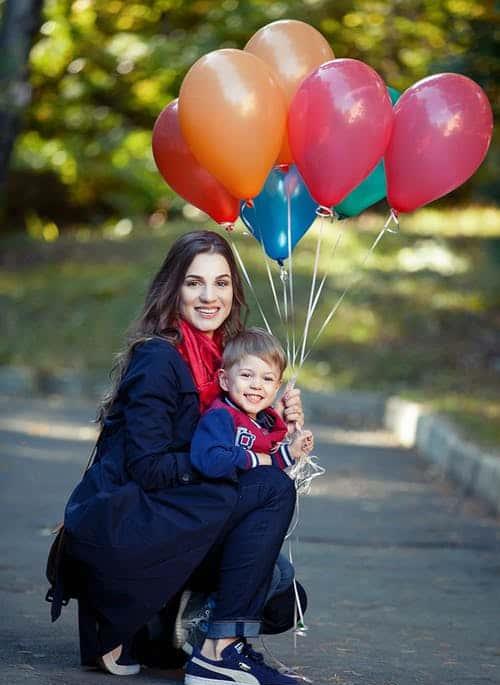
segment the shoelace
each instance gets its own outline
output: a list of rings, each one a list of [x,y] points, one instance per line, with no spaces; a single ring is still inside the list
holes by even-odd
[[[269,672],[277,673],[275,669],[264,662],[264,655],[260,653],[255,651],[252,647],[252,645],[247,643],[244,648],[243,653],[246,657],[255,662],[259,665],[259,667]]]

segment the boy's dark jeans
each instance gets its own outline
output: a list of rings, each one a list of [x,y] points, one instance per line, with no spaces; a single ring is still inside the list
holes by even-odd
[[[261,466],[242,473],[239,480],[239,497],[237,505],[225,528],[218,544],[200,568],[204,575],[210,567],[215,571],[216,594],[215,607],[207,634],[207,638],[238,637],[256,637],[261,631],[261,619],[273,573],[273,569],[293,514],[296,497],[294,483],[284,472],[274,467]],[[214,557],[217,561],[214,567]]]

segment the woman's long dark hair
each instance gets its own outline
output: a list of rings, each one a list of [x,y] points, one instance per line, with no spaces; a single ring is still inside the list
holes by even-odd
[[[222,255],[226,260],[230,269],[233,292],[233,300],[230,313],[222,326],[223,342],[240,332],[243,328],[242,315],[246,315],[247,308],[242,281],[230,246],[225,239],[215,232],[204,230],[187,233],[174,242],[150,286],[145,301],[142,312],[129,328],[125,347],[117,356],[111,372],[112,388],[104,398],[98,410],[97,421],[102,425],[115,399],[120,382],[129,363],[134,347],[138,344],[154,337],[161,337],[174,344],[178,344],[182,338],[176,324],[179,315],[180,293],[188,268],[197,255],[204,253]]]

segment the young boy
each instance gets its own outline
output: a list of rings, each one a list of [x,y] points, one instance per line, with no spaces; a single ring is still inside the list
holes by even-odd
[[[314,448],[311,431],[297,431],[293,425],[291,438],[286,442],[288,427],[271,405],[276,397],[286,365],[286,358],[282,347],[274,337],[261,329],[252,328],[244,331],[228,342],[224,350],[219,379],[222,395],[201,418],[191,443],[191,460],[194,467],[208,478],[240,478],[241,483],[254,474],[244,472],[260,466],[285,469]],[[242,622],[259,623],[258,617],[237,619],[216,617],[217,630],[211,632],[208,622],[213,621],[212,610],[217,613],[217,598],[211,595],[212,605],[207,607],[204,635],[187,637],[183,648],[191,653],[191,645],[203,644],[201,649],[196,646],[186,668],[186,683],[193,685],[208,685],[215,682],[246,683],[273,685],[296,685],[296,679],[282,674],[264,664],[262,656],[254,652],[245,639],[228,636],[218,628]],[[241,557],[249,567],[253,583],[260,582],[258,599],[252,596],[251,612],[256,612],[255,601],[277,601],[286,594],[299,593],[302,607],[305,603],[305,594],[299,583],[292,587],[294,571],[292,565],[280,554],[271,570],[272,579],[267,588],[263,569],[270,565],[252,567],[252,535],[266,536],[267,532],[264,528],[253,530],[249,538],[242,541]],[[258,484],[243,487],[243,505],[247,499],[252,506],[262,487],[265,493],[265,478]],[[240,609],[248,601],[246,588],[234,587],[235,601]],[[270,537],[269,557],[277,557],[278,551],[274,532]],[[276,508],[276,527],[281,529],[284,520],[283,512]],[[223,642],[228,645],[217,654],[215,642]],[[226,561],[226,572],[230,573],[233,561]],[[269,505],[263,494],[263,506]],[[251,632],[244,635],[257,635]]]
[[[238,472],[261,466],[276,466],[284,470],[303,454],[309,453],[313,447],[313,437],[311,431],[294,431],[288,441],[284,442],[289,431],[286,424],[272,406],[280,386],[286,365],[285,353],[277,339],[262,329],[250,328],[238,335],[227,343],[223,354],[222,367],[219,373],[219,381],[223,394],[202,417],[194,434],[191,446],[191,460],[194,467],[209,478],[236,477]]]

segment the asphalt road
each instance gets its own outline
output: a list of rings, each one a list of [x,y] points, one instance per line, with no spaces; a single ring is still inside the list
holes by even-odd
[[[297,638],[296,648],[291,634],[265,640],[271,652],[318,684],[369,685],[478,685],[500,683],[500,524],[476,502],[463,496],[451,486],[433,478],[414,452],[400,449],[387,433],[355,433],[317,426],[316,450],[328,473],[316,482],[311,495],[301,499],[299,537],[294,554],[299,577],[308,588],[310,599],[306,636]],[[43,573],[49,542],[48,530],[60,520],[66,498],[80,474],[91,447],[93,407],[73,402],[0,400],[0,619],[0,682],[15,685],[23,683],[84,685],[108,682],[111,676],[79,669],[75,606],[71,602],[58,622],[50,625],[48,604],[43,601],[46,585]],[[134,681],[146,684],[170,682],[165,673],[144,670]]]

